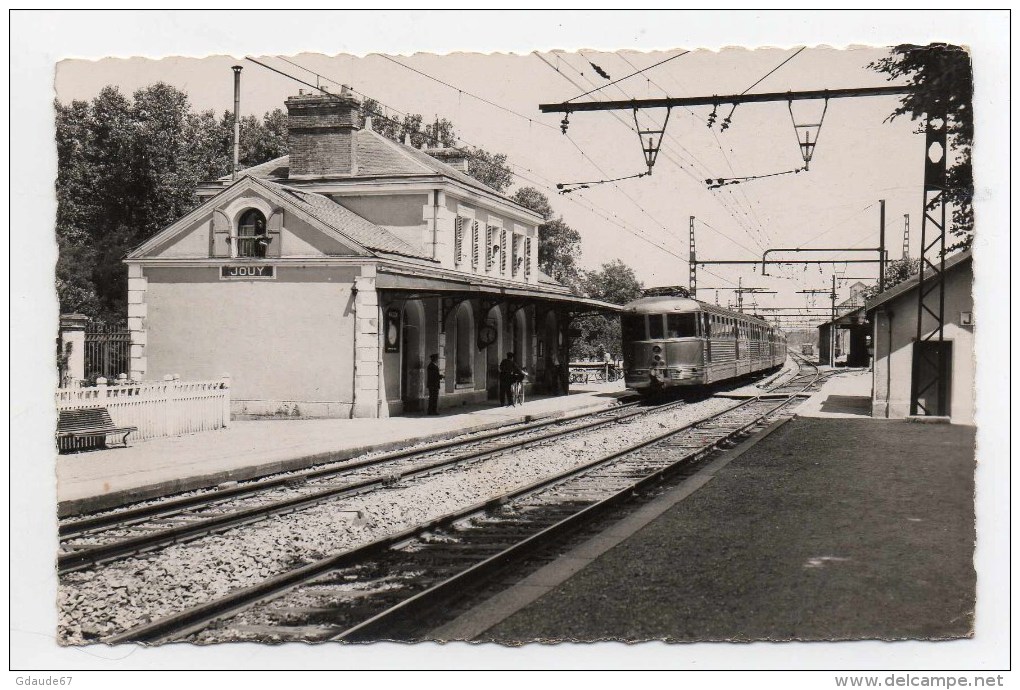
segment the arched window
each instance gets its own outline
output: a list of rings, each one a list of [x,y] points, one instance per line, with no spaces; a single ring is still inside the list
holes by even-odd
[[[459,307],[456,317],[456,329],[455,380],[457,385],[473,384],[474,345],[475,340],[473,320],[469,303],[464,303]]]
[[[256,209],[249,209],[243,213],[238,221],[236,256],[240,257],[265,258],[268,239],[266,229],[267,225],[265,217],[262,212]]]

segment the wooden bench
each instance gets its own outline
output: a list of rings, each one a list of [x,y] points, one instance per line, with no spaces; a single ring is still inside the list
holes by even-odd
[[[126,447],[128,435],[138,427],[119,427],[115,426],[106,407],[66,410],[59,412],[57,435],[58,449],[63,450],[74,450],[98,447],[105,448],[107,437],[123,434],[120,443]]]

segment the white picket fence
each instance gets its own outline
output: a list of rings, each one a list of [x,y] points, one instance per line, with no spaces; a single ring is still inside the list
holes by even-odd
[[[97,386],[64,388],[56,390],[56,403],[59,411],[67,410],[106,407],[115,426],[134,426],[138,429],[130,435],[129,441],[167,437],[222,428],[230,424],[230,394],[229,377],[215,381],[188,382],[177,380],[136,383],[119,382],[114,385],[107,385],[105,379],[99,378]]]

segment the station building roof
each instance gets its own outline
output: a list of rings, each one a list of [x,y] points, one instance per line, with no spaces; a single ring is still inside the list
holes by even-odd
[[[503,300],[536,301],[550,302],[574,311],[621,312],[624,306],[600,300],[573,294],[564,286],[555,282],[536,285],[498,279],[491,276],[469,274],[437,268],[402,258],[379,264],[375,284],[377,291],[400,292],[418,296],[471,297],[484,297]]]
[[[434,264],[438,263],[422,250],[409,244],[387,229],[372,222],[335,202],[327,196],[266,180],[244,175],[218,194],[137,247],[128,256],[128,260],[145,258],[180,234],[187,231],[195,219],[211,212],[211,208],[223,200],[253,187],[261,188],[261,193],[273,198],[317,224],[322,231],[337,238],[354,247],[359,255],[386,254],[408,257]]]
[[[259,180],[260,183],[291,199],[301,206],[307,213],[366,248],[383,252],[415,257],[432,261],[430,256],[401,239],[387,229],[373,223],[344,207],[326,196],[265,180]]]
[[[538,214],[453,166],[431,156],[425,151],[392,140],[370,129],[355,130],[353,138],[354,154],[357,161],[357,172],[336,179],[358,180],[362,181],[421,177],[425,176],[449,178],[463,185],[496,197],[502,202],[512,206],[518,211],[535,216],[536,222],[542,222]],[[290,155],[284,156],[239,171],[238,176],[247,175],[258,179],[287,184],[322,182],[326,179],[291,178]],[[212,182],[201,185],[206,189],[230,185],[233,181],[231,175],[225,175]]]
[[[890,301],[918,287],[920,277],[916,275],[877,295],[866,303],[864,309],[869,313]],[[946,258],[944,268],[947,272],[967,264],[972,258],[972,250],[966,249]]]

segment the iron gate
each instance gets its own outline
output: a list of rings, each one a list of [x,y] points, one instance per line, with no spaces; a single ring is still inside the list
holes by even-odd
[[[85,375],[87,380],[92,380],[100,376],[110,379],[114,379],[120,374],[129,372],[131,335],[129,331],[98,324],[89,324],[86,329],[85,340]]]

